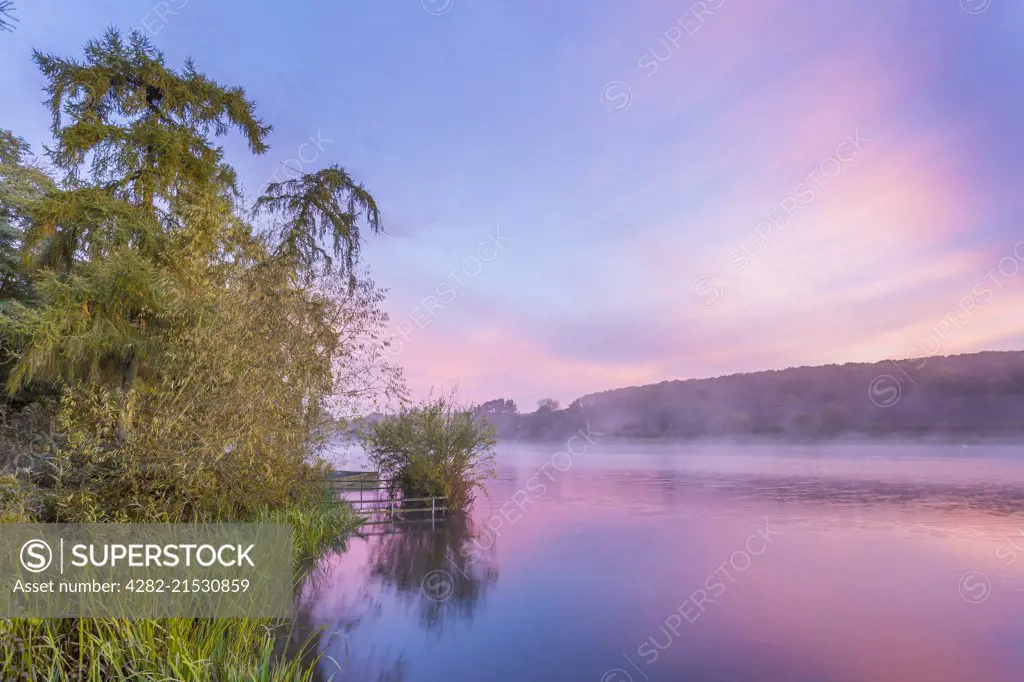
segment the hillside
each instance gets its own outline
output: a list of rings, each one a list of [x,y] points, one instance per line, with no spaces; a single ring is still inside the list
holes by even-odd
[[[584,395],[562,410],[543,408],[527,415],[494,408],[485,411],[503,438],[553,439],[566,437],[589,422],[591,430],[612,436],[658,438],[749,437],[804,440],[853,436],[882,437],[1024,437],[1024,352],[988,352],[905,361],[801,367],[703,379],[675,380]]]

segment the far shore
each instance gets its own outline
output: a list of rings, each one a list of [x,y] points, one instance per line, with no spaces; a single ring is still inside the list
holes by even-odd
[[[827,445],[948,445],[952,446],[1001,445],[1024,445],[1024,432],[1015,434],[973,434],[969,435],[931,434],[921,436],[848,434],[832,438],[805,438],[753,436],[712,436],[695,438],[607,435],[592,431],[591,436],[595,442],[603,445],[636,443],[693,446],[710,446],[741,445],[745,446],[768,445],[820,446]],[[558,438],[513,438],[499,436],[499,444],[549,445],[562,443],[577,434],[574,432]]]

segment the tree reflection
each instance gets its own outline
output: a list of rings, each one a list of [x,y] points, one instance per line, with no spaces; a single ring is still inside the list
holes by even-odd
[[[467,514],[453,514],[434,529],[428,524],[408,524],[382,534],[372,551],[369,564],[371,574],[396,590],[399,595],[418,605],[420,622],[426,630],[440,632],[446,619],[471,620],[477,604],[487,588],[497,580],[498,572],[493,557],[493,538],[481,538]]]
[[[379,616],[383,606],[377,590],[364,583],[355,587],[350,601],[332,617],[329,623],[317,622],[312,604],[325,591],[333,591],[338,587],[322,569],[319,574],[311,574],[310,578],[321,579],[305,596],[305,601],[301,601],[293,619],[281,625],[279,648],[285,658],[299,661],[304,668],[317,662],[314,678],[309,682],[401,682],[405,675],[405,660],[401,654],[395,656],[386,650],[351,648],[351,638],[360,627]]]

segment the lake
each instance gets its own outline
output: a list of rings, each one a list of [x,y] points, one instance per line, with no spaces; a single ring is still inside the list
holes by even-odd
[[[323,680],[453,682],[550,680],[560,682],[856,682],[952,682],[1024,680],[1024,459],[1019,446],[901,445],[688,445],[605,443],[596,434],[564,445],[500,444],[497,476],[468,519],[401,527],[396,533],[350,539],[346,551],[327,556],[302,592],[300,620],[304,627],[322,627]]]

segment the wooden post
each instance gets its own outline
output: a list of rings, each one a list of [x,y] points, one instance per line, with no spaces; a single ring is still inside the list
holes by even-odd
[[[435,529],[435,512],[436,498],[432,496],[431,501],[432,504],[431,509],[432,531]]]

